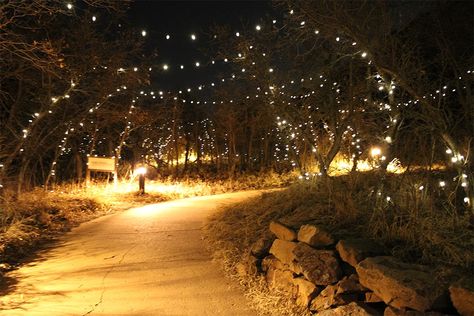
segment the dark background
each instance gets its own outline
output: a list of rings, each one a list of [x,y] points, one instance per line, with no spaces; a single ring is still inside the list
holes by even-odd
[[[211,28],[215,25],[230,25],[235,31],[246,32],[245,28],[256,25],[264,16],[270,16],[272,11],[272,4],[268,1],[134,1],[127,15],[131,24],[147,31],[146,44],[153,65],[152,80],[152,85],[154,89],[170,90],[175,92],[179,90],[213,81],[219,73],[225,72],[225,66],[218,62],[214,65],[209,64],[213,57],[213,52],[209,50],[209,44],[212,37]],[[163,71],[161,66],[166,63],[170,67],[168,71]],[[197,41],[192,41],[190,37],[193,32],[197,37]],[[201,65],[198,69],[194,65],[197,60]],[[179,68],[180,64],[185,66],[184,71]],[[170,40],[165,39],[166,34],[171,36]]]

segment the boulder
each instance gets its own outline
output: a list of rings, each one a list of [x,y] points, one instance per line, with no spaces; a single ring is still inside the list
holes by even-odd
[[[275,269],[271,268],[271,269],[267,271],[266,280],[268,284],[270,289],[277,289],[293,294],[295,291],[295,289],[293,281],[294,277],[292,272],[288,270],[283,270]]]
[[[439,316],[446,315],[441,313],[435,312],[422,312],[411,310],[400,310],[390,306],[387,306],[384,311],[384,316]]]
[[[310,310],[319,312],[325,310],[335,307],[348,304],[348,303],[356,301],[359,296],[355,293],[345,293],[337,294],[337,285],[329,285],[322,290],[319,294],[311,303]]]
[[[256,258],[248,253],[248,254],[244,255],[242,259],[236,266],[236,270],[239,275],[239,276],[243,277],[248,276],[256,276],[260,272],[261,260]]]
[[[380,303],[384,301],[378,296],[375,293],[371,292],[366,292],[364,302],[367,303]]]
[[[370,308],[361,303],[355,302],[351,302],[351,303],[332,309],[322,311],[317,314],[319,316],[349,316],[347,315],[354,316],[364,316],[381,315],[377,311]]]
[[[289,270],[289,266],[284,264],[274,256],[273,255],[269,255],[263,259],[261,265],[262,271],[267,272],[270,268],[284,270]]]
[[[304,242],[313,247],[323,247],[328,246],[333,244],[334,242],[332,235],[320,227],[315,225],[302,225],[299,230],[297,237],[298,241]]]
[[[456,309],[461,315],[466,316],[474,316],[474,280],[470,279],[463,279],[449,287],[449,291],[452,303]]]
[[[435,281],[430,270],[424,266],[404,263],[392,257],[386,256],[368,258],[362,261],[357,265],[356,269],[359,276],[360,283],[371,290],[387,304],[399,309],[410,308],[422,312],[429,310],[442,298],[444,291]]]
[[[251,254],[257,258],[261,259],[268,255],[271,245],[272,247],[273,239],[265,238],[259,238],[251,247]]]
[[[272,254],[283,263],[288,265],[292,263],[295,258],[293,251],[296,248],[297,244],[293,242],[283,240],[279,239],[275,239],[270,249],[270,254]]]
[[[294,262],[290,262],[289,264],[286,264],[277,259],[274,255],[269,255],[262,260],[261,267],[262,271],[266,272],[267,271],[271,268],[273,268],[283,270],[289,270],[296,274],[302,274],[301,268]]]
[[[359,279],[357,274],[353,274],[348,277],[345,277],[336,284],[337,286],[337,294],[346,293],[364,293],[368,291],[368,289],[363,286],[359,283]]]
[[[329,285],[312,301],[311,306],[311,311],[319,311],[324,310],[338,306],[345,305],[351,302],[363,299],[364,293],[367,289],[358,283],[357,275],[353,275],[344,278],[334,285]]]
[[[299,242],[293,250],[293,254],[296,261],[295,265],[299,267],[303,275],[310,281],[317,285],[327,285],[335,283],[341,278],[342,272],[338,260],[334,251],[328,250],[317,250],[304,243]]]
[[[316,286],[311,282],[302,277],[298,277],[293,279],[293,283],[296,289],[296,300],[297,304],[301,306],[308,307],[308,306],[311,301],[320,291],[317,286]]]
[[[354,267],[361,261],[368,257],[379,256],[385,254],[385,250],[382,246],[375,242],[367,239],[344,239],[346,240],[341,240],[337,243],[336,248],[342,260],[348,263]]]
[[[269,227],[271,232],[279,239],[289,241],[295,241],[297,237],[296,232],[292,229],[279,222],[275,221],[272,221]]]

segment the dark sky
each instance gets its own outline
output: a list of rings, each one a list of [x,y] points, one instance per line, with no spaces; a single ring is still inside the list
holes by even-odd
[[[236,31],[243,30],[242,24],[255,25],[263,18],[271,13],[271,3],[267,1],[142,1],[133,2],[129,13],[130,23],[147,31],[147,46],[150,51],[156,50],[157,55],[154,59],[153,86],[160,89],[171,90],[184,89],[211,81],[217,77],[218,73],[225,70],[221,66],[205,66],[214,56],[203,53],[209,45],[210,28],[214,25],[231,25]],[[161,67],[166,63],[170,67],[168,71],[163,71]],[[190,37],[193,33],[198,38],[193,42]],[[194,65],[197,60],[201,65],[198,69]],[[168,34],[172,37],[168,40],[164,37]],[[183,71],[179,68],[181,64],[185,67]]]

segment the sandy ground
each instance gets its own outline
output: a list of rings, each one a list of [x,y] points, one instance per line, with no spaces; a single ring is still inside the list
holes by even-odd
[[[225,278],[218,264],[212,261],[202,238],[201,228],[206,217],[223,204],[236,202],[261,193],[252,191],[186,199],[134,208],[124,212],[100,218],[83,224],[61,238],[59,242],[41,252],[36,259],[18,270],[10,272],[7,276],[17,283],[11,285],[9,294],[0,297],[0,315],[212,315],[255,315],[254,311],[250,310],[243,295],[236,284]]]

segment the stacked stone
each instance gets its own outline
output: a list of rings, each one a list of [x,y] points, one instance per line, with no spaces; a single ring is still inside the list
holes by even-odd
[[[461,315],[474,316],[474,291],[470,282],[463,280],[447,288],[439,284],[434,278],[429,267],[420,265],[404,263],[393,257],[385,255],[385,249],[373,241],[362,239],[347,239],[336,241],[328,231],[316,225],[303,225],[297,231],[279,222],[273,221],[270,225],[270,230],[276,238],[261,239],[254,244],[250,252],[236,268],[241,275],[254,275],[263,274],[270,288],[286,292],[295,298],[297,304],[307,307],[312,313],[324,315],[437,315],[456,314],[456,310]]]

